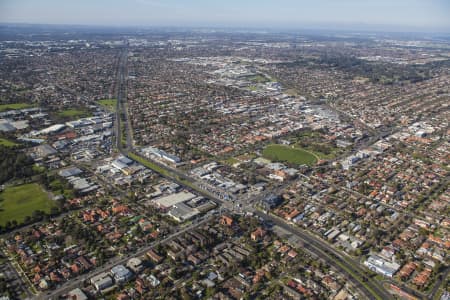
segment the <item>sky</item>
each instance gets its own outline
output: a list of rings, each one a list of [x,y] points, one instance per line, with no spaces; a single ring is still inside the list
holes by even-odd
[[[450,0],[0,0],[0,23],[63,24],[121,26],[175,26],[230,27],[291,28],[304,27],[331,28],[338,27],[364,28],[368,27],[388,29],[395,31],[411,30],[428,31],[436,30],[450,32]]]

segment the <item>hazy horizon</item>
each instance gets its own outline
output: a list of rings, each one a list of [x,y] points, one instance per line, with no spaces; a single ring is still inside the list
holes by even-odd
[[[443,0],[398,0],[394,2],[387,0],[370,1],[346,0],[339,1],[327,0],[318,0],[313,3],[301,0],[282,0],[278,1],[264,0],[249,0],[245,1],[229,0],[224,2],[201,0],[186,1],[178,0],[109,0],[99,0],[95,1],[81,0],[69,2],[50,0],[42,0],[38,2],[30,0],[2,0],[0,4],[0,23],[28,24],[73,25],[128,27],[209,27],[286,29],[293,28],[360,30],[379,30],[397,32],[407,31],[426,32],[450,32],[450,3]]]

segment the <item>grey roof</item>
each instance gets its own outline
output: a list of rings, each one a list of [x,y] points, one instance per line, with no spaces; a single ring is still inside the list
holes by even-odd
[[[189,219],[200,213],[198,211],[190,207],[183,203],[176,203],[170,211],[169,214],[175,218],[182,221],[185,220]]]
[[[0,131],[7,132],[14,131],[17,129],[14,126],[9,123],[0,123]]]
[[[63,177],[68,177],[78,175],[82,173],[83,171],[75,167],[69,167],[71,168],[64,169],[59,171],[58,174]]]
[[[124,266],[120,264],[120,265],[115,266],[111,269],[111,273],[116,277],[126,277],[131,275],[131,272]]]
[[[133,161],[130,159],[126,157],[121,157],[117,159],[118,161],[124,164],[128,165],[132,163]]]

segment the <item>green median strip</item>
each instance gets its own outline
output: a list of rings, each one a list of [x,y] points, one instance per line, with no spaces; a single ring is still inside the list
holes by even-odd
[[[373,289],[364,282],[359,274],[357,274],[350,269],[345,265],[341,263],[339,259],[333,259],[335,258],[329,256],[327,252],[320,250],[322,249],[317,249],[317,247],[315,247],[318,251],[322,252],[323,255],[327,257],[330,261],[334,261],[340,268],[344,270],[349,274],[368,290],[376,299],[383,300]]]
[[[177,175],[176,174],[172,174],[167,170],[153,162],[140,156],[133,153],[129,153],[129,157],[134,160],[140,163],[150,169],[151,169],[156,172],[163,175],[174,179],[180,182],[185,185],[190,187],[196,190],[198,190],[198,188],[192,184],[192,183],[185,179],[181,178]]]
[[[347,267],[337,260],[336,259],[336,264],[337,264],[354,278],[368,290],[371,294],[373,296],[377,299],[382,300],[383,300],[375,291],[364,282],[360,276],[356,274],[351,270],[347,268]]]
[[[167,170],[158,165],[153,162],[138,155],[130,152],[128,155],[129,157],[130,158],[140,163],[150,169],[164,176],[172,178],[184,185],[191,188],[196,191],[203,194],[209,194],[209,193],[201,189],[195,185],[191,182],[183,178],[181,178],[176,174],[172,174]]]
[[[359,274],[355,274],[352,270],[348,269],[345,265],[341,263],[339,259],[335,259],[328,254],[328,253],[317,247],[313,247],[318,251],[321,252],[323,255],[327,257],[329,261],[332,261],[336,263],[339,267],[347,272],[351,277],[355,279],[362,285],[371,293],[371,295],[375,297],[375,299],[383,300],[383,298],[378,295],[375,291],[364,282]],[[284,222],[284,220],[278,216],[272,213],[270,215]],[[343,260],[346,258],[342,258]]]
[[[168,171],[154,163],[144,158],[133,153],[130,153],[128,154],[130,158],[155,171],[156,172],[166,176],[169,176],[170,178],[170,174]]]

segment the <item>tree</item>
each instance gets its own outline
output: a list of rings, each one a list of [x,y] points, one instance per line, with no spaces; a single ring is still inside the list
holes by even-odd
[[[50,215],[54,216],[58,214],[59,214],[60,211],[58,207],[52,207],[50,213]]]
[[[7,147],[0,145],[0,157],[2,158],[0,161],[0,184],[12,179],[21,179],[32,176],[34,172],[32,168],[34,161],[24,153],[19,151],[19,147]]]
[[[208,287],[206,290],[205,294],[205,298],[209,298],[213,296],[216,292],[215,288],[211,287]]]

